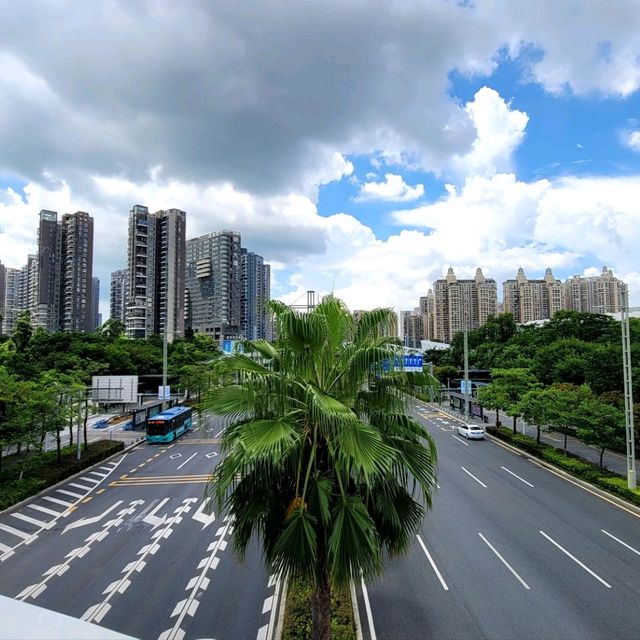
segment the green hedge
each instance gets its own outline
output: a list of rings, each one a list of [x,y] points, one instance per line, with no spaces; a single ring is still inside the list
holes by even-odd
[[[596,485],[633,503],[640,506],[640,489],[630,490],[627,485],[627,480],[621,476],[607,469],[602,468],[573,454],[544,443],[537,444],[536,440],[520,433],[515,434],[505,427],[492,431],[495,436],[552,464],[576,477]]]
[[[306,640],[311,637],[312,622],[311,609],[311,586],[308,582],[298,579],[289,582],[282,640]],[[340,589],[332,589],[331,606],[331,640],[355,640],[356,636],[350,592],[348,586]]]
[[[89,451],[83,451],[81,459],[76,461],[76,447],[67,447],[63,449],[60,463],[57,462],[57,455],[56,451],[26,456],[16,464],[0,473],[0,510],[3,510],[97,463],[124,449],[124,443],[120,441],[102,440],[91,443]]]

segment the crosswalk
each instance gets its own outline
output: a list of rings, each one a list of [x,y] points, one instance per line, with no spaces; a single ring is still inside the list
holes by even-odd
[[[4,561],[15,553],[15,549],[21,545],[27,545],[36,540],[41,533],[53,527],[59,518],[68,516],[74,506],[95,489],[114,472],[123,458],[107,462],[94,471],[89,471],[85,474],[57,488],[52,489],[49,493],[26,505],[22,508],[4,515],[0,521],[0,562]]]

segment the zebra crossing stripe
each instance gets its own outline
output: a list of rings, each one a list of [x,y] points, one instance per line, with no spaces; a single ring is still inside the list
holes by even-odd
[[[18,512],[10,514],[10,516],[24,521],[35,525],[39,527],[46,528],[48,523],[41,521],[21,513]]]
[[[32,534],[26,533],[22,531],[10,526],[0,522],[0,529],[6,532],[21,538],[24,540],[31,538]]]
[[[73,503],[61,500],[53,497],[47,496],[43,496],[42,499],[58,504],[65,507],[71,507]]]
[[[67,495],[77,499],[84,497],[83,495],[62,489],[57,489],[56,491],[65,495]]]
[[[30,504],[26,507],[39,511],[48,515],[57,516],[61,515],[61,512],[56,511],[36,504]]]
[[[89,487],[75,483],[69,483],[68,487],[69,486],[70,486],[81,489],[85,491],[88,491],[92,488],[90,487]]]

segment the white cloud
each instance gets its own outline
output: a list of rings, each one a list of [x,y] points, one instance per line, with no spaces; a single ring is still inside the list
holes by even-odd
[[[623,143],[629,148],[636,152],[640,152],[640,130],[636,130],[629,132],[625,133],[623,137]]]
[[[510,170],[512,165],[512,155],[523,140],[529,118],[526,113],[514,109],[494,90],[485,86],[476,92],[474,99],[466,104],[465,109],[476,129],[477,136],[470,150],[466,155],[454,157],[453,166],[460,175],[489,175]]]
[[[359,201],[380,200],[391,201],[412,201],[420,198],[425,194],[424,185],[418,184],[412,187],[404,182],[402,176],[390,173],[386,173],[384,181],[380,182],[366,182],[362,185],[359,193],[356,199]]]

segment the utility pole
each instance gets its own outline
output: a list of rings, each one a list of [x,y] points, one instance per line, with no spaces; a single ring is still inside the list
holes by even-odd
[[[468,332],[465,320],[463,337],[464,359],[464,398],[465,408],[464,412],[465,418],[465,422],[469,422],[469,392],[470,388],[468,358]]]
[[[623,367],[625,410],[626,443],[627,459],[627,471],[628,489],[636,489],[635,450],[632,378],[629,321],[628,296],[627,286],[623,285],[620,292],[622,337]]]
[[[163,336],[163,359],[162,382],[162,411],[166,410],[166,401],[167,381],[168,359],[167,325],[167,310],[165,305],[165,316]]]

